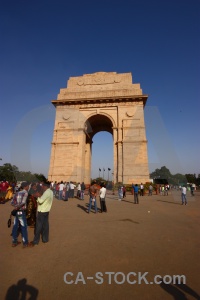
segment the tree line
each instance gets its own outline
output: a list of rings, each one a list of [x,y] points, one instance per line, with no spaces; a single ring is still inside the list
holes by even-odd
[[[160,169],[156,169],[155,171],[150,174],[150,178],[153,179],[165,179],[167,180],[169,184],[176,185],[180,185],[189,183],[193,183],[197,185],[195,186],[200,186],[200,175],[199,173],[196,177],[196,174],[182,174],[178,173],[174,175],[172,175],[170,171],[166,166],[162,166]]]
[[[29,172],[31,171],[20,171],[17,166],[13,165],[12,165],[9,163],[5,163],[4,165],[0,166],[0,181],[7,180],[5,181],[14,182],[20,181],[37,182],[35,181],[42,182],[40,181],[46,182],[47,180],[47,179],[43,174],[33,173]]]
[[[0,181],[6,180],[10,182],[25,181],[33,182],[38,181],[42,181],[46,182],[47,178],[42,174],[34,173],[29,172],[31,171],[20,171],[17,166],[13,165],[9,163],[5,163],[4,165],[0,166]],[[180,185],[189,183],[193,183],[197,185],[198,186],[200,186],[200,175],[199,173],[196,177],[196,174],[184,174],[184,175],[179,173],[175,174],[176,175],[171,174],[170,170],[165,166],[163,166],[159,169],[157,168],[154,172],[150,173],[150,178],[153,179],[165,179],[167,180],[169,184],[176,185]],[[101,178],[97,178],[102,180],[100,181],[106,181]]]

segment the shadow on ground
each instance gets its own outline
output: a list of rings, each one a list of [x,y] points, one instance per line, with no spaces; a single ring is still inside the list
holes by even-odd
[[[187,295],[188,294],[198,300],[200,299],[200,295],[198,294],[192,289],[187,285],[182,283],[180,284],[176,283],[175,285],[173,284],[165,284],[163,281],[160,285],[160,287],[172,296],[173,296],[174,300],[187,300],[192,298],[188,298]]]
[[[27,280],[25,277],[17,282],[17,284],[14,284],[8,288],[5,300],[23,300],[27,299],[36,300],[38,296],[39,292],[36,288],[32,286],[27,284]]]

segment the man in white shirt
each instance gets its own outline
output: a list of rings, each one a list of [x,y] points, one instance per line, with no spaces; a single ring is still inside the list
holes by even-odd
[[[194,183],[191,185],[191,195],[194,196],[194,192],[196,187]]]
[[[182,197],[182,205],[185,205],[183,204],[187,205],[186,192],[187,190],[185,186],[183,186],[181,190],[182,190],[181,199]]]
[[[74,198],[74,190],[76,186],[76,185],[73,184],[73,182],[70,182],[70,194],[69,198]]]
[[[101,212],[104,213],[102,212],[107,212],[106,202],[105,201],[106,193],[106,189],[104,184],[102,184],[101,187],[100,192],[99,190],[100,200]]]
[[[81,196],[81,185],[79,181],[77,188],[77,198],[81,199],[80,198]]]
[[[62,180],[61,183],[59,185],[59,200],[63,199],[62,198],[64,186],[64,184]]]
[[[143,196],[144,194],[144,187],[143,183],[141,183],[140,188],[140,196]]]

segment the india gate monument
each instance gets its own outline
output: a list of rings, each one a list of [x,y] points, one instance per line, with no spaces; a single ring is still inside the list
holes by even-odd
[[[149,181],[149,174],[146,135],[144,117],[144,109],[148,96],[143,94],[139,83],[132,84],[132,73],[100,72],[90,74],[85,74],[79,77],[70,77],[66,88],[60,89],[57,99],[52,101],[56,109],[56,113],[51,152],[49,173],[48,178],[51,181],[69,181],[90,183],[91,175],[92,144],[94,135],[102,130],[111,133],[113,138],[113,179],[114,183],[120,182],[125,184],[138,183],[144,183]],[[106,143],[101,146],[106,148]]]

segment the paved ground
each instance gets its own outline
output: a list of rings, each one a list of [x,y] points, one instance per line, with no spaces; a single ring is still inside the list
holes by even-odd
[[[170,299],[200,299],[199,271],[200,263],[199,255],[200,251],[200,191],[193,198],[188,194],[189,205],[181,206],[180,192],[174,192],[168,196],[155,195],[151,197],[145,196],[140,198],[140,205],[133,205],[133,195],[128,195],[124,201],[119,202],[116,196],[108,195],[107,200],[108,213],[89,214],[85,212],[89,196],[85,196],[85,200],[71,199],[67,202],[59,201],[55,199],[50,216],[50,242],[46,244],[41,243],[33,248],[23,249],[20,245],[15,248],[11,248],[11,228],[7,228],[7,222],[11,208],[9,203],[0,206],[1,220],[1,242],[0,246],[1,256],[1,278],[0,299],[12,300],[27,299],[37,300],[76,299],[86,300],[95,299],[128,299],[148,299],[161,300]],[[154,275],[159,275],[169,282],[170,277],[164,275],[184,275],[186,279],[186,285],[164,284],[153,284]],[[68,272],[74,273],[65,277],[66,281],[74,283],[68,284],[64,282],[64,274]],[[29,241],[33,239],[33,230],[29,228]],[[106,274],[106,272],[114,272],[114,274]],[[147,272],[145,277],[139,278]],[[137,282],[141,280],[141,284]]]

